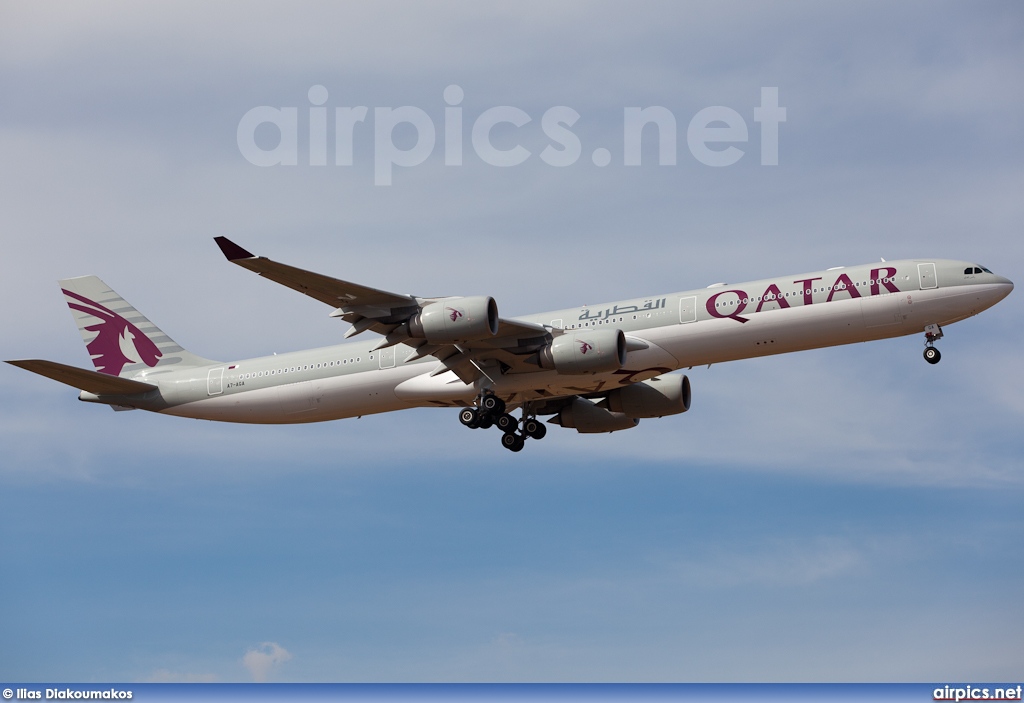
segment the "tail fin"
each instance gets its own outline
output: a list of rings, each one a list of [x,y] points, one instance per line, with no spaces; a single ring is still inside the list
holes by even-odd
[[[199,366],[216,363],[192,354],[185,350],[97,277],[87,276],[59,281],[66,300],[98,372],[114,376],[128,377],[152,367],[179,364],[183,366]]]

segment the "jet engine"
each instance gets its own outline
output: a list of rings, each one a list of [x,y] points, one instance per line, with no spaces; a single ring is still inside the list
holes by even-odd
[[[620,412],[613,412],[590,401],[577,396],[553,418],[549,422],[569,428],[574,428],[580,433],[604,433],[633,428],[639,424],[639,420],[627,416]]]
[[[408,320],[409,335],[414,338],[425,339],[431,343],[483,339],[497,334],[499,323],[497,306],[493,298],[485,296],[451,297],[426,305]]]
[[[690,383],[686,375],[661,376],[610,391],[603,403],[610,411],[620,413],[632,418],[654,418],[686,412],[690,408],[691,394]]]
[[[627,349],[624,332],[617,329],[608,329],[572,333],[560,335],[538,352],[538,363],[542,368],[556,370],[559,374],[574,375],[611,372],[619,369],[625,364]]]

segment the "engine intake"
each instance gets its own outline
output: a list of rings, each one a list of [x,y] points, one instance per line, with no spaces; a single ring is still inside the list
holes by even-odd
[[[561,374],[572,375],[602,373],[619,370],[626,362],[627,347],[624,333],[617,329],[606,329],[565,334],[555,338],[552,343],[542,348],[538,353],[538,363],[542,368],[555,370]]]
[[[691,396],[690,383],[687,376],[670,375],[658,377],[613,390],[606,397],[605,405],[610,411],[622,413],[630,418],[654,418],[686,412],[690,408]]]
[[[451,297],[426,305],[408,320],[409,335],[414,338],[425,339],[429,342],[454,342],[468,340],[483,339],[497,334],[499,322],[497,306],[493,298],[485,296]]]

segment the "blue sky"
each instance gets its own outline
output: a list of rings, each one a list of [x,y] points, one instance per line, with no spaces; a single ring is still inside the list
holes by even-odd
[[[540,4],[495,9],[463,3],[293,6],[183,4],[157,9],[113,2],[52,12],[16,1],[0,10],[0,179],[4,358],[40,357],[85,366],[88,359],[54,281],[96,273],[185,346],[204,357],[230,359],[336,343],[344,330],[321,305],[224,263],[211,238],[224,234],[259,254],[374,286],[425,295],[493,294],[505,316],[877,260],[929,256],[975,260],[1018,282],[1022,279],[1024,18],[1018,3],[863,3],[847,9],[795,2],[756,8],[734,3]],[[692,370],[693,410],[612,435],[584,436],[558,429],[516,456],[499,448],[496,435],[461,428],[452,412],[424,410],[303,427],[252,428],[112,411],[76,402],[74,392],[11,367],[0,371],[0,624],[0,678],[47,680],[658,680],[923,680],[1020,678],[1024,617],[1019,595],[1024,568],[1021,306],[1016,293],[992,310],[946,329],[941,365],[926,365],[918,336]],[[244,113],[257,106],[297,107],[302,126],[314,85],[327,88],[326,108],[368,106],[371,117],[354,132],[354,165],[254,167],[239,152],[236,130]],[[445,167],[441,142],[421,165],[395,169],[392,186],[374,186],[374,107],[418,106],[443,133],[446,86],[463,88],[465,164]],[[735,109],[750,129],[739,163],[715,169],[692,157],[685,138],[690,118],[711,105]],[[642,166],[623,167],[623,109],[656,105],[670,110],[678,123],[677,163],[662,167],[646,132]],[[470,149],[470,125],[485,109],[520,107],[533,121],[494,130],[496,147],[526,146],[532,158],[510,169],[484,164]],[[582,157],[561,169],[542,162],[541,116],[554,105],[576,109]],[[779,166],[762,166],[755,114],[763,87],[777,87],[788,117],[779,130]],[[612,152],[607,168],[591,162],[598,146]],[[416,135],[397,129],[394,143],[408,149]]]

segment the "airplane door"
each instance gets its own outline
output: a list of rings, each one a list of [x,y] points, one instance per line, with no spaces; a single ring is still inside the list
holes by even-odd
[[[378,351],[379,367],[381,369],[393,368],[395,365],[395,348],[392,346]]]
[[[921,290],[937,288],[936,271],[934,263],[923,263],[918,265],[920,284]]]
[[[679,303],[679,319],[680,323],[696,322],[696,297],[688,297],[680,298]]]
[[[223,391],[223,378],[225,369],[222,367],[215,369],[210,369],[208,376],[208,395],[212,396],[221,394]]]

